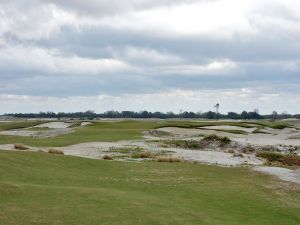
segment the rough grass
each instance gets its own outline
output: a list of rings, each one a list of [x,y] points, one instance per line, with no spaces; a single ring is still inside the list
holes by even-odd
[[[15,122],[10,122],[0,123],[0,131],[16,129],[19,129],[31,127],[42,124],[43,123],[45,123],[45,121],[13,121]]]
[[[295,154],[289,154],[285,155],[280,153],[274,152],[260,152],[255,155],[258,157],[260,157],[265,159],[269,161],[268,162],[272,163],[273,162],[282,163],[283,165],[292,166],[300,166],[300,156],[299,156]]]
[[[119,148],[111,147],[108,152],[116,152],[124,154],[133,153],[141,151],[145,150],[144,149],[140,147],[125,147]]]
[[[157,157],[157,161],[160,162],[166,162],[173,163],[178,162],[176,163],[180,162],[183,162],[183,160],[179,158],[173,157],[169,157],[163,156],[165,157]]]
[[[19,150],[25,150],[29,149],[29,148],[21,144],[14,144],[14,149]]]
[[[282,189],[282,182],[270,176],[254,172],[246,168],[226,168],[188,163],[166,163],[152,162],[142,163],[93,160],[67,156],[55,157],[45,153],[19,152],[12,152],[0,151],[0,224],[11,225],[27,224],[34,225],[80,224],[85,225],[97,224],[110,225],[155,225],[194,225],[198,224],[207,225],[225,224],[236,225],[280,225],[284,224],[295,225],[300,224],[300,190],[294,186],[285,185]]]
[[[205,136],[202,140],[168,140],[163,142],[162,144],[166,147],[170,146],[175,147],[190,149],[201,149],[211,147],[223,147],[231,143],[231,140],[227,137],[223,137],[212,134],[214,135],[209,135]]]
[[[106,155],[102,157],[102,159],[107,160],[113,160],[113,157],[109,156],[110,155]]]
[[[243,130],[234,130],[220,129],[213,129],[216,131],[229,133],[236,134],[247,134],[249,133]]]
[[[53,154],[64,155],[64,152],[60,150],[56,149],[49,149],[48,152],[49,153]]]

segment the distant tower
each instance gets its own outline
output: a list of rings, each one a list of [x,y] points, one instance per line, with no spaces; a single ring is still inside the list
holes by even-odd
[[[219,110],[220,104],[218,103],[214,106],[216,109],[216,118],[218,119]]]

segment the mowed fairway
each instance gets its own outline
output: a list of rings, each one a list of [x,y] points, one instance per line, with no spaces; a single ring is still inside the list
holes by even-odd
[[[47,153],[17,152],[0,151],[0,224],[7,225],[19,224],[29,225],[40,224],[67,225],[71,224],[98,225],[160,225],[226,224],[273,225],[278,224],[283,225],[300,224],[300,191],[299,186],[281,182],[268,176],[256,173],[246,168],[227,168],[187,163],[166,163],[150,162],[136,163],[93,160],[73,157],[52,155]]]

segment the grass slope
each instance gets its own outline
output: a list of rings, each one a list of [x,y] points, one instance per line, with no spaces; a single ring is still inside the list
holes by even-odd
[[[300,193],[299,188],[287,186],[281,189],[280,182],[272,179],[268,176],[255,173],[245,168],[224,168],[197,164],[177,163],[159,163],[155,162],[141,163],[132,163],[92,160],[72,157],[52,155],[45,153],[13,152],[0,151],[0,224],[11,225],[29,224],[34,225],[58,225],[62,224],[67,225],[94,225],[98,224],[105,225],[163,225],[226,224],[237,225],[246,224],[253,225],[300,224]]]

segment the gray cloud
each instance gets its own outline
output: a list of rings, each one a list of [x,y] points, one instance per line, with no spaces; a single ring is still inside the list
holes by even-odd
[[[258,96],[263,99],[272,96],[274,108],[276,104],[282,104],[282,96],[299,96],[300,73],[300,4],[292,0],[246,0],[243,4],[231,0],[201,1],[192,0],[138,1],[77,1],[3,0],[0,4],[0,94],[18,96],[38,96],[42,98],[109,95],[114,101],[119,96],[133,95],[141,98],[158,93],[182,90],[177,93],[200,92],[196,95],[192,95],[188,101],[200,97],[201,90],[210,90],[214,92],[221,90],[241,90],[246,88],[253,91],[252,97],[243,101],[252,101],[253,96]],[[219,97],[215,94],[212,98],[217,101]],[[240,91],[232,91],[238,95]]]

